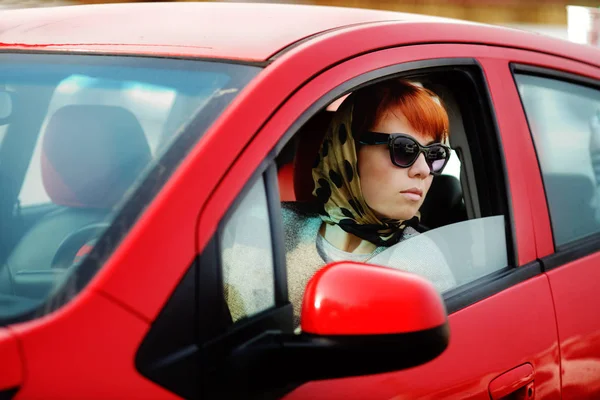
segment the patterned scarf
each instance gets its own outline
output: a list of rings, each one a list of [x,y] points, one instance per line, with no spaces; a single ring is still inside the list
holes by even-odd
[[[313,195],[317,198],[321,217],[324,222],[330,224],[336,224],[345,231],[379,246],[390,246],[399,242],[406,226],[418,227],[418,216],[408,221],[403,221],[387,218],[379,218],[367,204],[363,197],[358,171],[357,158],[357,151],[352,130],[353,95],[350,95],[341,105],[335,114],[322,143],[312,173],[315,184]]]

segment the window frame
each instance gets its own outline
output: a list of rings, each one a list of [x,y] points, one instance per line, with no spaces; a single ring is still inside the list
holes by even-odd
[[[444,292],[443,296],[448,312],[452,313],[500,292],[512,286],[536,276],[542,272],[539,262],[533,262],[522,266],[518,264],[516,237],[514,231],[514,219],[509,194],[507,169],[502,151],[502,141],[484,68],[476,58],[436,58],[419,61],[404,62],[364,73],[334,88],[317,100],[295,120],[274,147],[273,152],[276,156],[281,153],[294,136],[309,119],[337,99],[350,92],[371,84],[396,77],[409,77],[436,69],[443,70],[451,70],[471,68],[477,72],[477,78],[470,74],[478,105],[466,107],[472,111],[475,106],[479,109],[472,114],[477,116],[477,111],[482,111],[485,129],[492,136],[486,139],[487,145],[485,149],[479,148],[479,156],[484,152],[497,152],[498,156],[495,175],[502,178],[503,199],[497,200],[503,204],[503,214],[506,222],[507,266],[501,269],[473,281]],[[466,173],[480,183],[486,174],[473,167]],[[474,165],[472,153],[474,148],[473,144],[468,148],[471,155],[469,162],[461,160],[462,168],[469,168],[469,165]],[[466,133],[469,128],[465,126],[465,133],[471,140],[474,135]],[[479,194],[482,185],[478,183],[476,190]],[[459,103],[462,96],[455,96]]]
[[[552,225],[552,217],[549,206],[548,195],[543,178],[542,182],[546,203],[548,207],[548,218],[550,223],[554,253],[540,259],[542,270],[546,272],[596,252],[600,250],[600,231],[596,233],[577,239],[561,245],[556,245],[554,237],[554,229]],[[521,96],[518,90],[518,83],[516,79],[516,75],[525,75],[548,79],[586,87],[600,92],[600,81],[592,78],[569,72],[562,71],[555,69],[522,63],[517,63],[511,62],[509,66],[519,98],[521,102],[521,106],[527,122],[531,140],[534,145],[534,149],[539,170],[542,172],[542,168],[540,164],[538,154],[526,109]]]

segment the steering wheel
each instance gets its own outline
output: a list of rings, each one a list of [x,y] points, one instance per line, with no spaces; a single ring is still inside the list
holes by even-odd
[[[65,269],[70,267],[78,262],[76,259],[78,253],[84,246],[100,236],[111,224],[104,222],[100,222],[87,225],[68,235],[61,243],[58,249],[55,253],[51,264],[51,268],[61,268]]]

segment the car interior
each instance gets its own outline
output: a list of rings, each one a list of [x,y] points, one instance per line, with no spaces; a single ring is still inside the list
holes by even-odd
[[[65,63],[63,55],[20,55],[14,60],[8,54],[0,84],[0,185],[2,192],[0,200],[0,318],[3,322],[26,320],[60,307],[83,288],[102,264],[104,258],[121,239],[176,166],[189,145],[193,144],[224,107],[230,102],[237,90],[226,92],[205,109],[218,88],[241,88],[258,71],[255,67],[184,60],[169,60],[75,56]],[[186,144],[178,146],[182,126],[187,126],[193,117],[196,131],[182,139]],[[139,194],[145,177],[154,173],[161,175]],[[169,157],[162,165],[159,173],[153,161]],[[136,196],[136,202],[127,201],[132,195]]]
[[[443,101],[449,113],[451,126],[450,144],[454,152],[453,157],[460,157],[460,177],[448,174],[444,174],[434,178],[429,192],[421,208],[421,225],[424,230],[434,229],[446,225],[466,220],[477,216],[476,195],[475,191],[470,189],[474,186],[468,172],[470,166],[469,149],[457,105],[453,100],[452,95],[441,86],[434,87],[427,85],[429,89],[433,90]],[[301,128],[285,146],[277,159],[280,196],[281,202],[291,202],[310,203],[314,201],[313,193],[314,185],[311,173],[313,165],[323,138],[340,101],[336,101],[317,113],[305,124]],[[464,196],[465,192],[472,195]]]
[[[444,254],[456,279],[457,285],[470,282],[491,272],[510,265],[510,245],[505,245],[505,241],[510,239],[510,233],[504,219],[507,212],[503,198],[505,191],[504,182],[487,178],[502,173],[497,144],[493,144],[497,137],[482,132],[494,132],[488,116],[478,110],[485,110],[486,104],[472,101],[478,94],[471,78],[463,79],[468,75],[460,72],[432,71],[402,77],[427,88],[436,94],[448,112],[450,125],[450,145],[453,151],[450,162],[442,174],[434,178],[428,194],[420,210],[420,231],[437,239],[436,244]],[[347,93],[313,115],[291,138],[282,149],[277,158],[278,177],[281,202],[296,202],[309,209],[314,199],[312,192],[314,188],[311,171],[322,140],[336,108]],[[461,242],[457,244],[456,235],[461,236]],[[495,217],[494,222],[484,217]],[[483,230],[486,234],[479,234]]]
[[[35,213],[34,220],[7,257],[0,278],[1,292],[32,299],[42,297],[63,278],[79,252],[84,251],[87,243],[98,236],[108,225],[107,221],[117,205],[151,159],[151,155],[145,134],[138,120],[132,112],[122,107],[101,105],[69,105],[58,109],[50,118],[45,128],[41,151],[42,180],[44,189],[51,200],[50,204],[24,211]],[[82,125],[88,127],[86,136],[80,134]],[[80,168],[73,169],[74,164]]]

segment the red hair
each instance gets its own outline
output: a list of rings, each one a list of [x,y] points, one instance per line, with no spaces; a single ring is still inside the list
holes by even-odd
[[[402,112],[414,130],[423,135],[433,137],[435,141],[444,142],[448,137],[449,120],[448,115],[439,98],[431,91],[404,80],[396,79],[381,82],[359,90],[354,93],[354,103],[352,129],[357,136],[363,131],[372,129],[385,112],[396,110]]]

